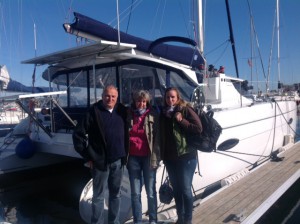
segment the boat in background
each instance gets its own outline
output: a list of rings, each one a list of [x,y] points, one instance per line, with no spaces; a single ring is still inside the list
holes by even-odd
[[[38,155],[44,155],[40,165],[47,160],[48,155],[50,163],[61,158],[81,158],[73,146],[72,133],[76,123],[83,117],[90,106],[100,99],[105,86],[111,84],[117,86],[119,91],[119,101],[125,105],[130,105],[132,92],[141,89],[147,90],[151,93],[153,106],[157,108],[162,107],[164,91],[170,86],[178,88],[183,98],[192,104],[195,108],[213,112],[215,118],[224,129],[217,143],[217,149],[209,153],[198,150],[198,166],[193,182],[193,190],[195,199],[202,199],[221,187],[230,185],[249,173],[253,169],[272,159],[276,160],[277,154],[294,142],[297,119],[297,108],[294,100],[276,100],[272,99],[256,100],[247,93],[248,87],[245,80],[222,73],[212,74],[207,69],[205,60],[195,41],[180,37],[164,37],[154,41],[149,41],[126,34],[98,21],[75,12],[75,22],[71,24],[64,24],[65,30],[73,34],[87,36],[96,42],[23,61],[23,63],[38,65],[49,65],[43,74],[43,78],[49,81],[49,86],[55,85],[58,90],[66,93],[49,93],[49,102],[50,107],[40,111],[30,110],[17,99],[18,104],[30,115],[17,125],[11,133],[3,139],[4,149],[0,149],[2,154],[8,150],[15,151],[22,142],[34,146],[34,152],[21,159],[31,159]],[[126,171],[122,186],[122,203],[120,221],[123,223],[131,219],[130,185]],[[81,216],[88,223],[91,215],[92,179],[82,191],[79,207]],[[158,201],[158,213],[159,221],[177,221],[174,205],[174,201],[169,204],[164,204]],[[164,166],[162,162],[157,171],[157,191],[164,180],[163,174]],[[142,189],[143,214],[147,217],[147,200],[145,189]],[[175,41],[190,45],[186,47],[167,44],[168,41]],[[4,173],[12,172],[3,168],[0,161],[0,170]],[[45,96],[36,94],[27,97],[36,98]],[[17,163],[11,160],[11,164]],[[10,143],[12,138],[16,139]]]
[[[49,105],[46,97],[43,97],[38,100],[32,98],[30,94],[26,97],[28,93],[42,94],[43,92],[48,91],[48,87],[29,87],[11,79],[5,64],[4,66],[0,66],[1,70],[0,77],[0,84],[1,88],[0,95],[0,183],[6,175],[10,175],[13,173],[21,172],[33,169],[71,161],[75,159],[68,157],[60,157],[58,158],[52,154],[36,153],[35,148],[28,136],[29,131],[30,133],[30,126],[33,121],[32,114],[39,113]],[[43,119],[48,119],[45,115]],[[48,93],[43,95],[48,95]]]
[[[23,119],[29,115],[20,107],[20,105],[16,103],[16,99],[21,95],[32,93],[43,93],[49,91],[49,87],[35,86],[36,87],[30,86],[26,86],[19,82],[12,79],[11,78],[6,66],[0,66],[0,137],[6,133],[12,130],[12,128],[16,125]],[[44,99],[34,102],[35,106],[41,108],[44,104]],[[29,99],[22,99],[24,105],[28,105],[30,101]]]
[[[14,101],[15,98],[17,93],[13,91],[8,91],[8,88],[10,80],[10,76],[7,69],[5,65],[1,66],[0,67],[0,119],[0,129],[9,129],[18,124],[21,120],[22,119],[26,117],[26,113],[23,112]]]

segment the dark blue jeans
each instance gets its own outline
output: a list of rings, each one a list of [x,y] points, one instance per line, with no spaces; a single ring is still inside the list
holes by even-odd
[[[164,161],[169,177],[171,184],[173,188],[174,196],[179,223],[191,223],[192,219],[193,205],[193,200],[194,202],[191,186],[192,188],[192,182],[197,163],[197,159],[184,160],[168,161]]]
[[[123,175],[123,169],[121,165],[121,160],[118,160],[108,165],[107,171],[101,171],[97,169],[93,168],[92,172],[93,180],[93,186],[92,209],[92,213],[91,224],[102,224],[106,223],[103,216],[104,210],[104,200],[106,188],[108,187],[109,194],[108,207],[108,219],[107,223],[112,224],[119,224],[119,220],[120,204],[121,200],[120,195],[121,184]]]
[[[131,197],[132,211],[134,219],[134,224],[142,223],[142,214],[141,191],[144,182],[147,195],[148,208],[149,218],[149,222],[157,222],[157,204],[156,181],[156,169],[150,169],[150,161],[148,156],[143,157],[141,156],[129,156],[128,162],[127,166],[129,175],[131,190]]]

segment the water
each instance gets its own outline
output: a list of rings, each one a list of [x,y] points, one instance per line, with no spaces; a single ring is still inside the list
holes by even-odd
[[[300,217],[300,179],[297,180],[291,187],[288,191],[284,193],[270,209],[258,220],[256,224],[275,224],[279,223],[286,224],[294,224],[299,223]]]
[[[28,172],[24,172],[17,175],[0,175],[0,224],[1,224],[1,217],[4,217],[5,221],[18,224],[84,224],[79,213],[79,200],[82,189],[91,177],[88,169],[83,166],[83,160],[75,160],[67,164],[63,164]],[[300,179],[267,211],[267,212],[256,224],[277,224],[275,223],[290,224],[299,223],[300,217]],[[297,123],[297,132],[300,133],[300,122]],[[296,140],[300,140],[299,135]]]
[[[288,191],[284,193],[268,211],[258,220],[256,224],[278,224],[276,223],[285,224],[295,224],[300,222],[300,193],[299,188],[300,190],[300,179],[298,179],[291,187]],[[296,141],[300,141],[300,113],[298,113],[298,117]]]
[[[7,222],[22,224],[82,224],[84,223],[81,218],[79,212],[78,204],[81,192],[83,188],[90,178],[90,174],[87,168],[83,167],[82,160],[74,160],[68,164],[64,164],[36,170],[30,173],[26,172],[16,175],[8,175],[0,178],[0,218],[1,214]]]

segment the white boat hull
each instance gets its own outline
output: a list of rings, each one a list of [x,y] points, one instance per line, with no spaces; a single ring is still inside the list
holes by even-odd
[[[254,106],[225,111],[215,112],[215,117],[224,129],[217,144],[219,144],[228,139],[235,138],[239,139],[239,143],[234,147],[226,151],[219,151],[208,153],[198,151],[199,165],[194,176],[193,183],[193,190],[198,196],[211,186],[226,184],[230,184],[230,180],[225,179],[235,174],[238,175],[232,179],[237,179],[248,173],[246,172],[269,159],[271,154],[282,147],[285,143],[285,136],[294,136],[296,127],[297,116],[295,102],[291,101],[282,101],[275,105],[275,103],[262,103]],[[89,182],[83,192],[80,200],[80,212],[85,221],[90,220],[92,191],[91,182]],[[126,171],[122,193],[122,215],[121,220],[124,222],[130,218],[130,194],[128,193],[130,188],[128,177]],[[170,221],[177,218],[172,216],[174,215],[169,208],[175,205],[173,201],[170,205],[159,203],[159,210],[163,215],[158,217],[165,218]],[[163,162],[157,171],[157,193],[161,184],[163,172]],[[147,197],[144,187],[142,193],[143,214],[147,212]],[[286,122],[293,118],[293,122],[289,125]],[[275,117],[275,111],[277,116]]]
[[[248,84],[241,79],[228,76],[223,73],[212,75],[206,68],[199,70],[201,63],[207,64],[201,54],[195,57],[196,50],[192,52],[191,57],[188,63],[181,60],[174,60],[167,55],[161,56],[142,48],[137,45],[100,40],[95,43],[76,48],[54,53],[25,61],[25,63],[38,64],[49,64],[48,69],[44,71],[43,76],[48,81],[61,89],[67,89],[68,93],[66,97],[60,97],[60,109],[55,102],[56,108],[49,112],[52,123],[30,127],[31,132],[30,137],[34,142],[38,152],[51,153],[58,155],[80,158],[79,154],[74,150],[72,139],[72,131],[75,121],[79,121],[88,108],[94,103],[98,101],[104,86],[114,83],[119,89],[119,101],[125,105],[130,105],[132,101],[131,94],[138,89],[144,89],[151,92],[153,104],[159,106],[163,105],[163,96],[167,87],[175,87],[180,91],[181,97],[190,103],[197,105],[204,105],[206,110],[212,109],[215,119],[222,125],[223,131],[216,146],[224,145],[223,143],[229,140],[234,140],[239,143],[227,150],[222,149],[210,153],[198,152],[199,163],[193,181],[193,190],[196,197],[203,196],[213,186],[220,186],[247,174],[249,170],[268,160],[285,144],[284,139],[288,136],[293,140],[297,119],[297,110],[295,100],[260,102],[254,101],[254,98],[248,98]],[[122,204],[120,221],[123,223],[131,217],[130,187],[126,172],[122,188]],[[80,202],[80,212],[83,219],[90,222],[92,189],[90,181],[83,190]],[[174,206],[174,202],[168,205],[160,203],[158,208],[160,219],[173,219],[174,210],[167,210]],[[157,191],[162,183],[163,162],[157,170]],[[142,194],[143,214],[147,211],[147,199],[144,188]],[[187,55],[191,54],[190,48],[176,48],[176,52],[183,52]],[[47,132],[44,128],[52,128],[54,133]],[[152,44],[158,44],[155,40]],[[172,47],[168,46],[168,52]],[[87,17],[79,17],[83,19]]]
[[[229,139],[239,139],[238,144],[229,150],[207,153],[198,151],[199,165],[194,176],[193,184],[193,188],[196,195],[200,195],[211,186],[229,183],[225,179],[244,170],[248,170],[270,159],[271,153],[279,149],[285,144],[284,140],[285,136],[294,136],[294,130],[296,129],[297,113],[297,108],[294,101],[281,101],[279,102],[257,103],[252,106],[215,112],[214,117],[220,124],[223,129],[217,145]],[[71,132],[54,133],[52,138],[47,135],[44,131],[31,124],[28,119],[23,121],[15,128],[14,132],[18,134],[26,132],[30,126],[32,130],[30,137],[33,141],[36,148],[36,154],[30,159],[24,159],[18,158],[14,151],[18,143],[22,138],[17,139],[6,148],[2,153],[0,163],[1,174],[11,172],[62,162],[68,158],[80,158],[80,155],[74,150]],[[130,187],[127,173],[126,171],[123,183],[122,192],[122,206],[121,217],[124,222],[131,217]],[[92,188],[89,182],[83,191],[80,203],[80,212],[82,217],[87,221],[89,221],[92,192]],[[157,170],[157,193],[161,184],[161,180],[163,171],[163,162]],[[144,188],[142,194],[143,212],[147,212],[147,199]],[[159,213],[173,206],[174,202],[169,205],[159,204]],[[287,123],[292,120],[291,124]]]

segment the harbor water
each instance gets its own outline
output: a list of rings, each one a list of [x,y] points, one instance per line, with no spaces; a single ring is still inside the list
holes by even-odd
[[[33,171],[20,173],[16,175],[0,175],[0,224],[4,223],[4,221],[16,224],[84,224],[79,213],[79,200],[82,190],[85,185],[91,178],[89,170],[83,166],[83,161],[79,159],[75,159],[67,164],[60,164],[50,167],[37,169]],[[299,223],[300,217],[300,180],[298,180],[257,222],[259,224],[277,224],[275,223],[290,224]],[[300,133],[300,122],[297,123],[297,133]],[[298,135],[296,140],[300,140]]]
[[[0,176],[0,224],[1,222],[1,215],[4,220],[10,223],[27,224],[84,224],[79,213],[79,200],[81,192],[85,185],[91,178],[89,170],[83,166],[82,160],[77,159],[66,164],[61,164],[28,172],[24,172],[17,175]]]

